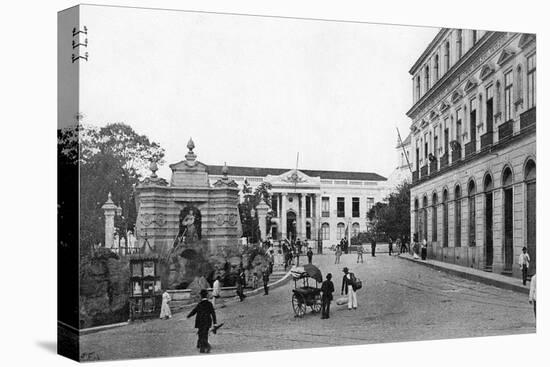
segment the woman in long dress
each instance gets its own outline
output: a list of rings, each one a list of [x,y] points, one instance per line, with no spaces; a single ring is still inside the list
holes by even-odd
[[[163,319],[170,319],[172,316],[169,304],[171,300],[171,298],[168,292],[166,291],[165,290],[162,296],[162,300],[160,318]]]

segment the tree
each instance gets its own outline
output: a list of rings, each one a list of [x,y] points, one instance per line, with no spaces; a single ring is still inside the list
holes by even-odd
[[[270,191],[272,187],[270,183],[261,182],[253,191],[247,181],[245,180],[242,190],[244,198],[243,202],[239,206],[239,210],[244,237],[248,237],[253,244],[260,240],[259,219],[257,213],[257,206],[260,204],[261,200],[271,208],[271,195]],[[266,219],[266,230],[269,231],[269,225],[271,221],[271,216],[268,211]]]
[[[373,226],[374,233],[383,233],[395,239],[400,236],[407,236],[410,232],[410,190],[411,184],[406,181],[397,187],[395,191],[385,198],[385,203],[377,202],[370,210],[367,215]]]
[[[101,207],[107,199],[108,193],[112,192],[113,201],[122,208],[122,216],[115,221],[115,226],[120,237],[126,237],[126,231],[134,228],[137,216],[133,194],[134,188],[147,172],[147,168],[152,161],[156,161],[159,166],[163,164],[164,150],[158,143],[150,141],[147,136],[138,134],[129,126],[123,123],[113,123],[101,128],[81,125],[58,131],[58,156],[60,161],[79,165],[79,196],[80,234],[81,252],[86,253],[96,243],[104,241],[104,215]]]

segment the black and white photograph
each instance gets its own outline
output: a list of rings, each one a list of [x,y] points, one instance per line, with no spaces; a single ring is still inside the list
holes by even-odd
[[[19,242],[46,244],[57,271],[54,285],[40,280],[46,268],[28,266],[35,274],[27,292],[36,309],[42,301],[31,285],[48,287],[51,299],[56,298],[57,317],[50,341],[37,341],[37,348],[80,362],[150,359],[150,363],[165,362],[218,364],[235,357],[234,365],[263,363],[262,358],[278,364],[392,364],[397,357],[401,363],[451,365],[471,358],[473,364],[490,364],[491,354],[524,356],[524,364],[540,364],[543,309],[537,302],[537,272],[544,272],[544,241],[537,243],[537,223],[543,223],[544,190],[537,190],[537,124],[544,101],[538,94],[537,49],[543,47],[538,25],[483,22],[481,12],[471,25],[455,17],[416,20],[413,13],[389,21],[382,17],[369,17],[365,7],[346,17],[334,6],[334,17],[308,8],[285,13],[244,11],[229,6],[166,6],[159,2],[81,4],[64,2],[48,15],[56,45],[51,102],[57,118],[55,162],[48,168],[52,184],[49,203],[56,202],[49,243],[41,238],[39,227],[18,234]],[[386,356],[369,361],[370,350]],[[524,7],[517,14],[529,16]],[[35,196],[26,188],[25,197]]]

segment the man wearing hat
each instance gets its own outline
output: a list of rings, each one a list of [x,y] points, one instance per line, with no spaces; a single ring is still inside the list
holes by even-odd
[[[333,298],[334,286],[331,280],[332,276],[331,272],[326,275],[326,280],[322,283],[321,290],[322,294],[321,301],[321,311],[322,315],[321,319],[328,319],[330,310],[330,304]]]
[[[518,261],[520,268],[522,272],[522,277],[523,285],[525,286],[526,284],[529,265],[530,259],[529,255],[527,252],[527,248],[523,246],[522,252],[519,256],[519,260]]]
[[[198,330],[198,338],[197,347],[200,348],[200,353],[209,353],[211,349],[208,339],[209,329],[213,324],[215,330],[217,327],[216,316],[214,308],[211,302],[208,301],[208,291],[205,289],[201,289],[200,294],[201,300],[187,316],[188,319],[196,314],[195,322],[195,326]]]
[[[348,296],[348,310],[357,309],[357,300],[355,284],[355,275],[349,271],[348,267],[344,267],[343,270],[344,274],[342,284],[341,294],[343,295],[345,289],[345,292]]]

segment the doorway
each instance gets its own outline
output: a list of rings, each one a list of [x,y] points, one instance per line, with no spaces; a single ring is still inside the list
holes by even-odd
[[[504,190],[504,251],[505,263],[504,272],[511,272],[513,265],[513,191],[511,187]]]
[[[292,211],[288,211],[287,214],[287,221],[286,225],[287,229],[287,237],[289,241],[295,241],[296,239],[296,223],[297,225],[296,217],[296,213]]]

